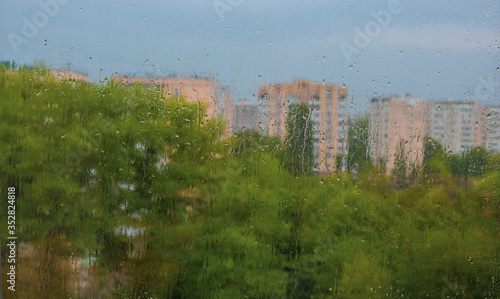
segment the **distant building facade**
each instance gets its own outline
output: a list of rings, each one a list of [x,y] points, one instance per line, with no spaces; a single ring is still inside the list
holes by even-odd
[[[458,154],[470,148],[479,146],[486,147],[486,134],[488,126],[486,116],[486,107],[479,104],[470,102],[445,101],[443,102],[431,102],[429,109],[429,117],[430,121],[429,136],[441,143],[448,152]]]
[[[371,157],[375,162],[383,163],[388,173],[392,172],[396,164],[398,155],[403,154],[407,168],[408,169],[420,167],[423,162],[424,138],[428,133],[428,121],[427,114],[429,103],[419,99],[408,97],[401,97],[393,96],[372,99],[370,105],[370,149]]]
[[[310,119],[313,125],[314,140],[313,145],[316,169],[321,174],[327,174],[337,170],[337,157],[347,158],[347,131],[348,120],[347,89],[333,84],[318,84],[305,79],[298,79],[291,83],[282,83],[270,84],[260,87],[258,93],[258,104],[260,129],[264,134],[281,137],[283,141],[287,134],[286,126],[290,105],[302,103],[310,109]]]
[[[496,106],[497,107],[488,107],[486,110],[486,124],[487,122],[486,131],[486,147],[488,150],[498,154],[500,154],[500,107]]]
[[[257,106],[252,104],[246,100],[239,100],[235,107],[235,117],[234,132],[241,132],[247,130],[257,130],[257,124],[258,110]]]
[[[488,107],[474,102],[444,101],[429,102],[413,98],[392,96],[394,97],[379,98],[371,100],[370,119],[371,141],[370,150],[373,160],[385,163],[387,172],[391,173],[395,163],[395,158],[403,145],[403,150],[408,166],[419,166],[423,161],[423,153],[424,139],[427,135],[442,144],[447,152],[454,154],[459,154],[473,147],[483,147],[490,151],[500,153],[500,107]]]

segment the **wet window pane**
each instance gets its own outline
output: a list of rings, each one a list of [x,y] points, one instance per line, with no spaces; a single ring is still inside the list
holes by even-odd
[[[240,0],[144,1],[74,1],[64,0],[0,1],[0,201],[1,297],[8,298],[499,298],[500,206],[500,107],[498,1],[432,1],[414,2],[391,0],[363,1],[244,1]]]

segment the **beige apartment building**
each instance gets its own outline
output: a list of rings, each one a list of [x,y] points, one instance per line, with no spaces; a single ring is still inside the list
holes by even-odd
[[[385,164],[387,173],[391,173],[395,166],[396,160],[396,156],[402,152],[405,158],[407,169],[417,168],[421,166],[423,161],[424,138],[428,133],[428,120],[427,115],[429,104],[423,100],[409,97],[402,97],[392,96],[372,99],[370,106],[370,128],[371,132],[370,141],[370,150],[372,158],[376,163],[381,162]]]
[[[257,130],[257,119],[258,113],[257,106],[252,104],[246,100],[239,100],[236,105],[235,112],[235,119],[234,132],[241,132],[247,130]]]
[[[485,143],[486,145],[486,149],[490,151],[495,153],[500,154],[500,106],[495,106],[486,108],[486,124],[487,122],[486,131],[486,139]]]
[[[473,102],[450,101],[428,102],[418,99],[414,99],[407,97],[389,97],[374,99],[371,103],[370,123],[371,129],[371,154],[374,161],[381,161],[385,162],[388,174],[394,169],[395,158],[400,149],[400,145],[404,143],[404,152],[408,165],[419,166],[423,161],[423,153],[424,137],[429,136],[442,144],[447,152],[454,154],[459,154],[473,147],[483,147],[492,152],[500,152],[500,107],[489,107]]]
[[[429,112],[430,125],[429,136],[441,143],[447,151],[455,154],[459,154],[470,148],[479,146],[486,147],[486,136],[488,126],[487,119],[487,108],[477,103],[453,101],[445,101],[441,102],[431,102]]]
[[[336,157],[340,155],[345,160],[347,152],[347,139],[348,111],[347,98],[348,90],[333,84],[325,84],[317,83],[304,79],[298,79],[290,83],[285,82],[265,85],[260,87],[258,93],[259,124],[263,133],[272,136],[279,136],[284,140],[286,136],[286,123],[290,105],[302,103],[308,106],[310,110],[310,119],[313,125],[315,166],[320,175],[331,173],[337,170]]]

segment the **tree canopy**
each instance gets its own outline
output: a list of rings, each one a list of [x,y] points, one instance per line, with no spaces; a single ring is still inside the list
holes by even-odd
[[[18,295],[23,298],[77,297],[134,298],[298,298],[459,297],[498,298],[498,268],[500,206],[499,173],[497,158],[475,149],[461,155],[462,167],[468,167],[468,173],[457,174],[446,172],[453,164],[441,168],[432,166],[430,160],[438,159],[440,163],[452,163],[437,144],[426,146],[427,171],[433,176],[398,189],[392,189],[389,177],[373,168],[358,172],[356,182],[347,174],[322,177],[307,174],[312,168],[311,133],[307,107],[297,106],[291,110],[287,143],[255,132],[247,132],[223,139],[224,126],[219,120],[204,118],[204,106],[186,102],[182,97],[167,97],[155,86],[124,86],[110,79],[97,84],[55,79],[45,69],[17,70],[1,67],[0,77],[0,194],[7,199],[7,187],[16,186],[16,223],[19,240]],[[7,269],[6,242],[1,245],[3,272]],[[351,161],[362,161],[367,157],[353,153]],[[7,225],[0,227],[0,234],[5,241]],[[7,223],[7,213],[1,213],[0,222]],[[0,210],[6,211],[7,201],[2,200]],[[3,283],[3,295],[8,293]]]
[[[287,167],[294,175],[310,174],[312,172],[314,165],[313,140],[313,124],[311,118],[311,110],[304,104],[303,103],[290,105],[290,110],[287,118],[286,127],[287,133],[285,143],[285,159]]]

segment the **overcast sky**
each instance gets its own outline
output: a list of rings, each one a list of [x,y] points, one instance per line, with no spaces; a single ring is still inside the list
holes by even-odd
[[[352,1],[320,0],[316,1],[270,0],[116,0],[112,1],[100,0],[81,1],[73,0],[0,0],[0,60],[15,60],[19,63],[31,63],[38,59],[53,68],[79,70],[95,78],[110,76],[113,72],[163,75],[175,72],[181,75],[201,74],[213,77],[234,91],[237,98],[253,99],[259,85],[272,82],[290,81],[298,77],[316,81],[343,84],[348,88],[353,99],[353,108],[359,111],[364,110],[369,99],[376,95],[409,94],[429,100],[451,98],[462,101],[473,100],[489,104],[500,105],[500,45],[499,2],[495,0],[472,1],[468,0],[398,1]]]

